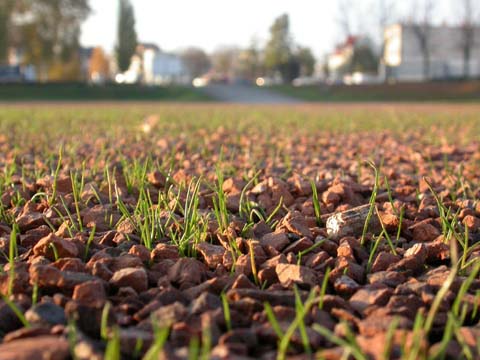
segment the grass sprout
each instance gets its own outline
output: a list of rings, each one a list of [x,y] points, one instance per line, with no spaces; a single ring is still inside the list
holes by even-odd
[[[114,327],[112,331],[111,337],[108,340],[106,346],[104,357],[107,360],[120,360],[121,358],[120,337],[120,331],[118,327]]]
[[[9,269],[9,274],[8,281],[7,296],[11,296],[13,294],[13,290],[15,278],[15,258],[17,255],[17,235],[18,227],[15,223],[10,234],[9,249],[8,259]]]
[[[216,171],[217,183],[215,187],[214,186],[215,195],[213,199],[214,212],[219,228],[222,233],[227,229],[229,223],[229,219],[227,207],[227,199],[222,187],[224,181],[224,177],[221,171],[217,165]]]
[[[362,233],[360,241],[360,245],[364,245],[365,241],[365,236],[366,236],[369,225],[374,212],[375,208],[376,199],[379,187],[379,171],[373,162],[369,161],[368,160],[368,165],[373,168],[374,174],[374,186],[369,202],[369,210],[367,214]]]
[[[17,317],[23,325],[23,326],[27,328],[31,326],[29,322],[27,320],[20,308],[12,301],[8,298],[10,297],[1,294],[0,295],[2,299],[13,312]]]
[[[228,331],[232,330],[231,318],[230,309],[227,297],[226,297],[225,293],[222,292],[221,297],[222,305],[225,321],[227,328]]]
[[[320,201],[319,200],[317,189],[316,185],[314,181],[310,179],[310,184],[312,191],[312,200],[314,208],[314,212],[317,224],[318,226],[322,225]]]
[[[331,342],[341,347],[344,351],[343,358],[347,359],[351,356],[356,360],[367,360],[368,358],[361,350],[356,343],[342,338],[336,335],[325,327],[316,323],[312,325],[312,329],[318,333],[323,336]],[[349,326],[345,323],[345,327]]]
[[[152,320],[153,327],[154,331],[154,339],[153,343],[144,356],[142,360],[156,360],[160,358],[160,355],[167,340],[170,332],[170,327],[160,327],[156,321]]]
[[[58,154],[58,160],[56,168],[54,172],[54,177],[52,187],[52,194],[50,199],[49,200],[49,206],[52,206],[55,201],[56,201],[57,191],[57,186],[58,178],[62,164],[63,154],[63,147],[62,145],[59,149]]]

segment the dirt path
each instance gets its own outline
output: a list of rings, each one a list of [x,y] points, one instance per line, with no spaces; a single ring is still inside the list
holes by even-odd
[[[243,103],[278,104],[286,104],[301,103],[299,100],[264,89],[260,89],[252,86],[241,85],[210,84],[204,90],[206,94],[219,101],[233,103]]]

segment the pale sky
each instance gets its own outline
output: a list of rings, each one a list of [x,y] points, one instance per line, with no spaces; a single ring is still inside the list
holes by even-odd
[[[166,51],[173,51],[190,46],[200,47],[209,52],[222,45],[236,45],[242,47],[248,46],[252,38],[256,37],[261,43],[268,39],[269,28],[275,18],[284,13],[288,13],[290,17],[290,28],[296,43],[311,47],[317,57],[331,50],[343,37],[338,24],[338,2],[343,0],[211,0],[131,0],[135,12],[137,33],[140,42],[153,42]],[[82,27],[81,43],[85,46],[102,46],[108,51],[112,50],[116,42],[117,10],[118,0],[89,0],[93,11]],[[356,9],[362,21],[361,32],[375,31],[376,0],[351,0],[352,8]],[[457,12],[452,8],[457,0],[437,0],[437,22],[448,20],[447,15]],[[399,18],[412,11],[407,0],[396,0],[396,12]],[[410,0],[414,2],[422,0]]]

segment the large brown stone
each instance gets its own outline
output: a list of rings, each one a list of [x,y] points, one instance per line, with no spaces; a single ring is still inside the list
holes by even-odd
[[[301,286],[312,287],[318,284],[318,279],[316,273],[311,269],[304,266],[297,265],[291,264],[277,264],[275,270],[279,280],[282,285],[286,287],[290,287],[294,284]]]
[[[197,285],[206,280],[207,276],[207,269],[205,265],[199,261],[195,259],[189,258],[181,258],[176,262],[174,266],[169,269],[168,274],[168,278],[170,282],[176,285],[181,289],[185,289]]]
[[[70,355],[69,348],[69,344],[66,338],[56,336],[44,335],[40,336],[16,340],[6,343],[0,344],[0,359],[3,360],[60,360],[68,359]]]
[[[50,234],[45,237],[39,240],[37,244],[34,246],[33,251],[35,256],[44,256],[51,260],[51,261],[55,260],[55,250],[51,247],[55,247],[58,258],[69,257],[73,258],[78,256],[78,248],[72,241],[64,239],[53,234]]]
[[[122,287],[130,287],[139,293],[140,293],[148,289],[148,282],[147,273],[144,268],[125,268],[115,272],[110,280],[110,284],[111,284],[119,288]]]
[[[88,281],[84,283],[76,285],[74,289],[72,299],[84,303],[92,303],[97,302],[104,303],[106,300],[106,294],[105,289],[101,281],[93,280],[95,281]]]
[[[282,251],[286,246],[290,244],[290,242],[286,234],[282,232],[271,232],[273,233],[268,233],[262,236],[260,243],[263,247],[271,246],[273,248],[278,251]]]
[[[151,255],[151,260],[156,261],[158,261],[166,259],[178,259],[179,257],[178,247],[175,245],[170,245],[162,243],[160,243],[156,245],[156,247],[152,250]]]
[[[223,262],[223,257],[226,251],[224,247],[218,245],[214,245],[206,242],[200,242],[196,247],[197,251],[201,254],[206,264],[210,269],[214,269]]]
[[[358,312],[361,313],[368,307],[372,305],[382,306],[386,304],[393,292],[389,287],[375,284],[376,285],[368,285],[361,288],[356,292],[352,296],[349,301],[351,306]]]

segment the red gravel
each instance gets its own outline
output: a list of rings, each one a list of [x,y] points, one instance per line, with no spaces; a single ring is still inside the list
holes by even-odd
[[[348,325],[362,351],[372,358],[381,358],[387,345],[387,332],[394,318],[398,325],[389,338],[391,358],[400,358],[402,346],[408,348],[419,334],[412,331],[417,313],[427,314],[450,271],[451,248],[443,232],[438,206],[424,179],[426,175],[447,208],[457,216],[455,226],[468,234],[471,251],[464,257],[467,264],[478,259],[480,234],[479,144],[428,145],[414,131],[401,137],[386,133],[378,133],[266,139],[261,133],[252,138],[222,129],[210,134],[200,131],[194,135],[204,139],[201,153],[183,137],[166,136],[159,144],[134,142],[131,138],[109,145],[110,170],[115,172],[117,191],[109,192],[103,169],[94,171],[95,153],[108,144],[102,140],[84,141],[78,149],[78,159],[66,158],[56,186],[57,200],[51,205],[37,192],[53,193],[53,177],[26,178],[14,173],[11,189],[22,189],[23,204],[19,205],[8,188],[0,197],[6,212],[18,224],[18,250],[11,299],[23,313],[44,317],[25,329],[7,304],[0,300],[0,359],[34,359],[39,353],[43,358],[67,359],[69,352],[67,319],[75,324],[77,345],[73,348],[78,359],[101,358],[105,347],[100,328],[102,314],[111,332],[118,325],[122,358],[133,359],[145,353],[154,340],[153,326],[169,327],[169,336],[163,351],[166,359],[184,359],[193,340],[210,334],[211,359],[275,358],[279,342],[264,307],[268,301],[284,333],[296,316],[294,286],[305,302],[310,290],[319,293],[328,271],[325,296],[310,309],[304,318],[310,349],[329,359],[341,359],[344,350],[314,330],[317,323],[345,339]],[[128,188],[116,150],[121,150],[130,163],[149,154],[162,163],[173,150],[176,162],[170,175],[155,169],[146,177],[153,204],[162,204],[156,220],[167,230],[147,249],[135,222],[143,219],[122,219],[117,194],[129,209],[134,208],[140,195],[138,187]],[[197,197],[204,230],[202,238],[192,238],[186,257],[175,242],[186,219],[172,196],[163,204],[158,199],[184,182],[202,174],[203,181]],[[336,233],[326,227],[330,217],[368,204],[373,188],[372,171],[357,159],[383,160],[381,183],[371,225],[362,240],[364,221],[356,220],[348,231]],[[453,302],[472,265],[457,275],[441,302],[430,333],[420,335],[420,357],[438,349]],[[478,296],[480,281],[476,276],[465,296],[466,316],[458,330],[475,357],[480,355],[475,345],[479,334]],[[222,185],[229,214],[227,228],[222,230],[213,214],[215,168],[220,163],[226,176]],[[68,170],[80,168],[79,159],[86,160],[87,169],[78,218]],[[8,255],[12,224],[0,222],[0,250]],[[0,273],[0,292],[6,296],[10,280],[8,258],[0,257],[4,272]],[[299,330],[292,335],[289,355],[306,355]],[[394,252],[383,237],[370,255],[381,231],[380,220],[393,242]],[[322,216],[317,220],[310,180],[314,181]],[[26,150],[20,163],[29,169],[46,164],[36,164]],[[75,224],[81,221],[85,230],[69,232],[71,221],[60,200],[64,202]],[[14,161],[6,143],[2,144],[2,163]],[[460,345],[454,337],[448,345],[447,354],[456,354]],[[248,200],[256,212],[239,211],[240,200]],[[227,322],[220,296],[226,295],[231,320]],[[290,158],[273,158],[272,143]],[[59,308],[66,318],[59,323],[52,320]],[[383,176],[389,181],[393,199],[390,203]],[[32,304],[33,287],[38,287],[38,305]],[[187,192],[180,190],[179,202],[185,207]],[[258,180],[244,189],[258,169]],[[217,154],[221,146],[225,151],[223,163]],[[36,309],[41,304],[52,304],[52,309]],[[463,189],[453,177],[460,172]],[[104,312],[106,301],[111,304],[110,312]],[[239,147],[252,150],[251,157]],[[456,171],[448,173],[445,164]]]

